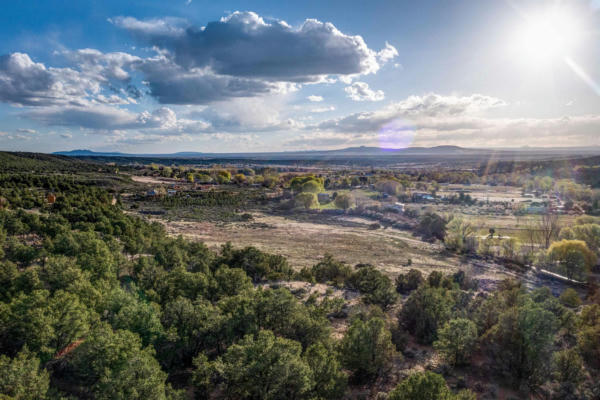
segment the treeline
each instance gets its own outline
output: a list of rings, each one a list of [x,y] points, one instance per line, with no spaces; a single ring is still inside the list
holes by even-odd
[[[534,176],[547,176],[556,179],[575,179],[577,183],[588,185],[595,187],[600,187],[600,182],[596,173],[600,165],[600,157],[595,156],[593,157],[570,159],[526,161],[501,161],[482,164],[479,169],[479,176],[492,176],[496,175],[506,177],[515,177],[527,175]]]
[[[480,235],[476,226],[467,218],[457,215],[442,216],[432,212],[426,212],[419,217],[419,222],[415,230],[424,240],[432,241],[436,240],[443,241],[446,249],[463,254],[478,255],[484,257],[496,257],[498,261],[514,263],[522,266],[533,265],[552,271],[571,279],[587,282],[592,286],[596,285],[592,274],[599,264],[600,256],[600,218],[591,216],[583,216],[576,218],[571,226],[561,226],[557,214],[546,213],[528,221],[524,229],[524,239],[503,236],[493,228],[489,228],[488,235]]]
[[[86,162],[75,158],[63,156],[38,153],[12,152],[0,152],[0,170],[4,173],[12,172],[17,173],[23,173],[23,172],[47,174],[51,171],[53,173],[75,173],[80,174],[86,172],[111,172],[115,170],[115,167],[102,163],[96,163]]]

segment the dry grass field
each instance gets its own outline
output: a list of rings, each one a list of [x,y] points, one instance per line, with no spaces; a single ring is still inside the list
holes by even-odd
[[[370,263],[386,273],[392,278],[413,268],[418,269],[427,274],[435,270],[447,273],[453,273],[460,269],[466,270],[485,285],[493,287],[499,281],[508,277],[515,277],[517,273],[500,265],[478,262],[463,259],[454,254],[446,252],[440,244],[427,243],[414,236],[410,232],[391,228],[370,230],[369,225],[373,222],[362,218],[345,216],[297,215],[293,218],[257,213],[253,213],[254,220],[250,222],[216,223],[215,222],[155,219],[165,225],[168,234],[175,236],[180,235],[188,239],[202,241],[215,250],[229,240],[235,247],[254,246],[262,250],[285,256],[293,267],[297,269],[314,265],[328,253],[340,260],[352,265],[360,263]]]

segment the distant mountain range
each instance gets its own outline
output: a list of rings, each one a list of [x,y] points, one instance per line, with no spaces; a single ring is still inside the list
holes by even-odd
[[[233,157],[264,156],[268,155],[275,156],[287,156],[285,157],[300,155],[304,156],[311,155],[319,156],[334,155],[365,155],[363,156],[376,155],[409,154],[436,154],[434,153],[444,154],[460,152],[466,152],[470,153],[475,152],[479,153],[483,150],[475,149],[468,149],[455,146],[438,146],[429,148],[421,147],[414,147],[398,149],[393,149],[374,147],[361,146],[332,150],[313,150],[299,151],[265,152],[227,153],[180,152],[155,154],[149,153],[144,154],[136,153],[108,152],[97,152],[90,150],[81,150],[61,151],[53,153],[57,155],[99,157],[139,157],[192,158],[217,157],[222,158]]]
[[[427,157],[444,156],[458,157],[463,156],[477,156],[497,154],[502,156],[521,154],[572,155],[593,155],[600,154],[600,147],[574,148],[537,148],[527,147],[521,148],[485,149],[465,148],[457,146],[411,147],[399,149],[361,146],[332,150],[318,150],[271,152],[222,153],[184,152],[153,154],[148,154],[113,152],[97,152],[90,150],[81,150],[61,151],[52,153],[58,155],[81,157],[115,157],[168,158],[209,158],[232,159],[242,158],[259,159],[295,159],[362,157],[382,157],[423,156]]]

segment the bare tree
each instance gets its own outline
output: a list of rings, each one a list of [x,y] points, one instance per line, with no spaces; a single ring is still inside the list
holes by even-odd
[[[549,247],[552,240],[557,238],[560,230],[560,226],[558,220],[558,215],[547,210],[541,217],[538,223],[538,228],[544,242],[545,248]]]
[[[538,224],[534,220],[530,218],[526,218],[525,221],[524,228],[526,237],[528,252],[530,256],[534,253],[534,249],[538,246],[540,239],[540,233],[538,229]]]

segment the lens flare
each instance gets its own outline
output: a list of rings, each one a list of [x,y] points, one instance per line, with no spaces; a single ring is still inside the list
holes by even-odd
[[[411,123],[401,119],[397,119],[387,123],[380,128],[379,133],[379,144],[380,148],[398,149],[410,147],[414,143],[416,127]]]
[[[565,57],[565,62],[579,78],[587,84],[596,94],[600,96],[600,85],[591,78],[582,67],[578,65],[575,61],[568,57]]]

